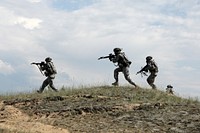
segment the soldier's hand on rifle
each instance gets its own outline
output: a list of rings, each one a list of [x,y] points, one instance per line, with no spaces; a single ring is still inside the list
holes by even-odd
[[[42,61],[40,64],[40,65],[44,65],[46,63]]]
[[[42,71],[43,71],[41,67],[41,63],[42,64],[44,65],[45,63],[44,62],[38,63],[32,62],[31,65],[33,65],[33,64],[37,66],[39,69],[42,75],[44,75]]]
[[[113,58],[109,57],[109,59],[111,62]]]
[[[114,56],[111,52],[109,55],[109,60],[112,61],[114,57]]]

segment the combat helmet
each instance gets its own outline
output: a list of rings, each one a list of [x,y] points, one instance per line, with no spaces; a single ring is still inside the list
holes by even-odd
[[[51,62],[52,60],[52,58],[48,57],[44,60],[47,62]]]
[[[151,56],[147,56],[146,59],[148,61],[152,60],[154,58]]]
[[[171,85],[167,85],[167,88],[173,88],[173,86]]]
[[[122,49],[120,48],[114,48],[113,51],[115,53],[120,53]]]

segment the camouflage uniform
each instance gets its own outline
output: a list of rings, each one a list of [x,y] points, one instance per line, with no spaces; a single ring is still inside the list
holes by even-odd
[[[146,66],[145,66],[138,72],[136,73],[140,73],[144,71],[147,72],[149,71],[150,73],[149,77],[147,79],[148,84],[153,88],[151,89],[156,89],[156,85],[154,83],[156,77],[158,72],[158,67],[154,61],[151,56],[147,56],[149,57],[146,57],[146,64],[147,62]]]
[[[122,72],[123,73],[125,78],[128,82],[136,87],[138,86],[131,80],[129,72],[129,67],[131,62],[129,60],[129,63],[125,57],[125,54],[121,52],[121,49],[117,48],[115,48],[114,51],[115,55],[114,58],[109,59],[114,63],[118,63],[118,69],[117,67],[114,71],[114,76],[115,82],[111,85],[116,85],[117,87],[118,83],[118,78],[119,72]]]
[[[170,94],[173,94],[175,92],[171,89],[173,89],[173,86],[169,85],[167,85],[166,92]]]
[[[55,79],[55,76],[56,72],[52,72],[51,68],[52,70],[52,68],[49,67],[52,66],[54,67],[53,62],[51,62],[52,59],[48,57],[48,58],[45,59],[45,61],[46,63],[41,64],[40,67],[42,71],[44,71],[45,76],[47,77],[43,82],[42,86],[40,88],[37,92],[40,93],[42,93],[46,86],[47,88],[48,84],[53,90],[57,92],[58,91],[55,87],[53,83],[53,79]]]

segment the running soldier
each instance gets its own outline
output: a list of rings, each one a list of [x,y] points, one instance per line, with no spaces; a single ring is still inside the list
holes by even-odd
[[[158,72],[158,66],[157,65],[151,56],[147,56],[146,59],[146,64],[147,62],[146,66],[144,66],[141,70],[136,73],[138,74],[144,72],[150,72],[150,74],[148,78],[147,79],[148,84],[153,88],[151,89],[156,89],[156,85],[154,83],[156,77]]]
[[[108,59],[114,63],[117,63],[117,67],[118,66],[114,71],[114,77],[115,81],[116,82],[112,83],[112,85],[117,86],[119,85],[118,80],[119,82],[118,76],[120,71],[121,72],[123,73],[125,78],[131,85],[135,86],[135,88],[139,87],[131,80],[129,72],[129,68],[131,64],[131,61],[128,60],[121,48],[115,48],[113,49],[114,55],[112,54],[108,55],[110,56],[101,57],[98,59],[110,58]]]
[[[58,91],[55,87],[53,83],[53,79],[55,79],[55,76],[57,73],[56,69],[53,63],[51,58],[49,57],[48,56],[45,60],[45,62],[37,63],[30,63],[33,64],[37,65],[43,75],[45,75],[47,78],[44,80],[42,85],[39,90],[37,90],[38,93],[42,93],[44,90],[46,86],[47,88],[48,84],[53,90],[57,92]],[[44,74],[43,73],[44,71]]]

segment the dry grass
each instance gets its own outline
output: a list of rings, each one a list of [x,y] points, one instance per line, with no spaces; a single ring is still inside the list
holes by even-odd
[[[4,95],[0,95],[0,101],[4,100],[19,99],[41,99],[46,97],[59,96],[64,96],[83,95],[103,96],[110,97],[117,97],[126,98],[130,100],[130,102],[143,102],[141,103],[148,102],[158,102],[175,103],[173,104],[182,103],[199,103],[199,99],[195,98],[190,98],[188,99],[173,95],[169,95],[166,93],[162,91],[158,90],[154,90],[143,88],[138,90],[134,90],[132,87],[128,86],[113,87],[111,86],[98,86],[90,87],[92,86],[88,87],[70,88],[61,88],[60,91],[55,93],[54,91],[48,90],[44,91],[44,93],[40,94],[39,94],[35,92],[26,93],[10,94]]]

